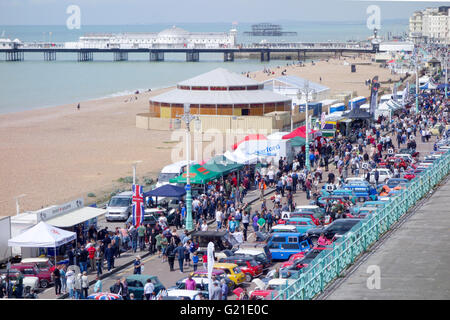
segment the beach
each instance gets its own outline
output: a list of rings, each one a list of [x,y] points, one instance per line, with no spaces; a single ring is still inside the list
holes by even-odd
[[[137,165],[137,176],[156,178],[162,167],[171,163],[171,150],[174,144],[170,142],[171,131],[144,130],[136,128],[136,114],[148,112],[148,98],[171,89],[167,88],[133,95],[86,101],[80,101],[80,110],[76,109],[79,102],[54,107],[0,115],[0,191],[3,195],[0,201],[0,215],[16,215],[15,197],[26,193],[20,200],[20,211],[35,210],[51,205],[60,204],[83,196],[85,203],[92,203],[106,197],[113,191],[124,186],[118,180],[132,175],[132,163],[138,160],[143,161]],[[344,57],[306,63],[303,68],[288,61],[280,61],[280,67],[270,69],[276,73],[269,76],[261,70],[248,75],[260,82],[280,75],[285,68],[287,75],[296,75],[330,87],[332,93],[356,91],[358,95],[369,97],[369,89],[364,81],[378,75],[381,83],[388,80],[398,81],[399,75],[391,75],[389,69],[380,68],[378,64],[370,64],[370,58],[345,58],[349,64],[357,63],[357,73],[351,73],[349,65],[344,65]],[[393,84],[380,86],[390,88]],[[96,197],[87,197],[90,192]]]

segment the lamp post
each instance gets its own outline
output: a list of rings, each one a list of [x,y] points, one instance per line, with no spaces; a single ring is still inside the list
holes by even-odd
[[[133,164],[133,185],[137,184],[136,183],[136,168],[137,164],[143,162],[140,160],[136,161]]]
[[[417,115],[419,112],[419,81],[418,62],[418,53],[416,48],[414,51],[414,62],[415,66],[416,82],[416,87],[415,112]]]
[[[26,194],[22,194],[20,195],[15,197],[16,203],[16,215],[19,215],[20,212],[19,201],[18,199],[26,196]]]
[[[192,210],[192,197],[190,181],[190,123],[192,120],[196,120],[196,126],[199,121],[198,117],[194,116],[190,114],[190,104],[184,104],[184,114],[180,118],[185,121],[186,127],[186,158],[187,162],[186,179],[186,209],[185,228],[189,231],[194,229],[193,225]],[[178,119],[176,119],[175,124],[175,128],[178,129],[181,127],[181,121]]]
[[[297,95],[298,100],[301,100],[302,97],[306,98],[305,99],[305,119],[306,125],[305,123],[306,129],[305,160],[305,164],[308,171],[310,171],[309,145],[309,126],[308,105],[309,99],[310,97],[314,100],[316,96],[316,92],[315,90],[310,88],[309,85],[309,81],[306,81],[306,82],[303,88],[299,89]]]

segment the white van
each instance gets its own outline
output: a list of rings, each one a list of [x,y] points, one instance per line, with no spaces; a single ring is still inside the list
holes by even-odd
[[[170,179],[176,178],[177,177],[184,172],[186,168],[187,162],[185,159],[184,161],[180,161],[166,166],[162,169],[158,177],[157,182],[155,188],[158,188],[164,185],[169,184],[170,184]],[[191,160],[191,165],[196,163],[195,162]]]

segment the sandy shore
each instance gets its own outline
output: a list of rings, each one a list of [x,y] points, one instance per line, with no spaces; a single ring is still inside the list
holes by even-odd
[[[121,186],[118,179],[132,175],[132,163],[137,160],[143,160],[137,167],[138,177],[146,176],[155,178],[163,166],[171,163],[170,156],[173,144],[169,144],[171,132],[144,130],[135,128],[135,114],[148,111],[148,98],[170,89],[164,89],[136,95],[138,100],[131,99],[134,95],[82,102],[80,111],[76,107],[77,103],[11,114],[0,115],[0,192],[2,196],[0,202],[0,215],[15,215],[15,196],[26,194],[20,201],[21,210],[35,210],[50,205],[59,204],[82,196],[86,202],[93,202]],[[370,66],[358,65],[356,73],[350,73],[350,66],[344,66],[343,58],[316,62],[314,66],[309,62],[305,67],[292,66],[286,67],[286,61],[280,61],[280,68],[273,69],[278,77],[285,68],[288,75],[297,75],[319,83],[322,76],[322,84],[330,87],[332,92],[357,91],[359,95],[369,96],[368,88],[364,85],[364,81],[376,75],[383,81],[393,77],[388,70],[379,68],[378,63]],[[271,78],[261,71],[250,74],[257,80],[265,80]],[[371,62],[367,59],[346,59],[352,63]],[[95,193],[96,198],[88,198],[87,193]]]

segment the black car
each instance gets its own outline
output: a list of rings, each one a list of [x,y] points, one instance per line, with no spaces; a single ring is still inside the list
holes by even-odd
[[[330,224],[324,227],[313,228],[308,230],[306,234],[315,245],[318,239],[323,232],[325,237],[330,240],[335,236],[339,237],[343,235],[353,228],[356,224],[362,221],[362,219],[352,218],[346,218],[342,219],[338,219],[334,221]]]

